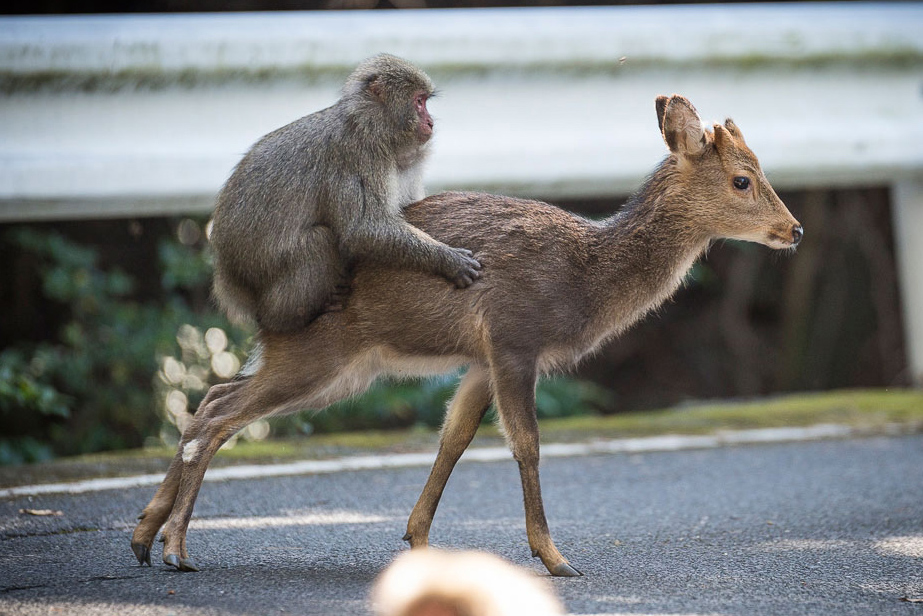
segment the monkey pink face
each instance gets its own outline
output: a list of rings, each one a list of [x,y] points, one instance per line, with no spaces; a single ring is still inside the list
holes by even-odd
[[[433,132],[434,122],[427,109],[426,104],[430,94],[423,92],[417,92],[414,97],[414,105],[418,120],[418,126],[417,131],[420,142],[424,143],[430,139]]]

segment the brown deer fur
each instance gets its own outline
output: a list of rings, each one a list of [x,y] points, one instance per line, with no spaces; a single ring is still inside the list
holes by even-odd
[[[528,543],[553,575],[578,575],[556,548],[548,530],[538,481],[539,439],[534,396],[536,381],[542,374],[570,367],[658,306],[675,291],[694,261],[718,238],[751,240],[778,249],[793,248],[801,238],[802,229],[773,191],[737,127],[729,120],[706,131],[691,104],[681,96],[658,97],[656,108],[661,131],[671,152],[637,193],[618,213],[597,223],[540,202],[474,193],[450,193],[432,196],[405,209],[406,219],[443,243],[469,247],[483,266],[483,278],[464,291],[433,275],[380,266],[358,268],[346,310],[323,315],[302,332],[261,335],[261,353],[244,378],[213,387],[199,407],[159,490],[143,513],[131,543],[139,561],[150,563],[150,548],[158,530],[163,524],[164,562],[186,571],[197,568],[185,549],[186,530],[206,467],[217,449],[236,432],[258,418],[308,408],[319,409],[365,390],[379,374],[407,377],[442,373],[464,366],[468,368],[448,409],[436,462],[408,523],[406,539],[415,547],[427,545],[431,521],[448,478],[490,404],[494,402],[512,452],[519,465],[524,495]]]

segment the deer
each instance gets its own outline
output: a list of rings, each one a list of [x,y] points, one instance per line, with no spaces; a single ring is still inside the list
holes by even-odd
[[[163,563],[182,571],[198,571],[198,566],[187,550],[186,533],[207,466],[223,443],[256,419],[307,409],[318,410],[365,391],[378,377],[428,377],[466,368],[448,405],[433,466],[408,520],[404,539],[414,549],[426,547],[435,512],[449,477],[492,403],[520,475],[529,548],[553,577],[582,575],[559,551],[551,537],[542,499],[539,474],[540,450],[535,391],[539,377],[570,368],[650,313],[677,291],[694,262],[717,240],[732,239],[759,243],[771,249],[793,252],[804,231],[772,188],[738,126],[730,119],[707,128],[688,99],[674,95],[656,97],[655,112],[668,154],[628,202],[603,221],[590,220],[543,202],[496,195],[454,191],[430,196],[405,208],[406,220],[442,242],[469,247],[483,266],[481,279],[462,291],[433,275],[376,264],[357,264],[348,301],[341,311],[324,313],[300,331],[282,333],[258,332],[258,343],[237,378],[210,388],[183,434],[164,478],[132,534],[131,547],[140,565],[150,565],[153,540],[162,527]]]

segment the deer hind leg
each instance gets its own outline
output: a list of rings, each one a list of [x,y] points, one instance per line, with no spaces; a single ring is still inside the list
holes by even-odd
[[[432,521],[447,482],[457,462],[473,438],[481,421],[491,402],[491,395],[488,374],[482,367],[472,365],[462,380],[455,395],[450,403],[446,419],[441,432],[439,451],[426,484],[408,520],[407,531],[404,540],[410,542],[412,548],[428,546],[428,536]]]
[[[285,337],[282,343],[276,342],[271,366],[268,339],[265,354],[266,362],[256,374],[204,407],[202,413],[195,416],[182,445],[180,455],[182,471],[176,488],[173,506],[163,527],[164,548],[163,562],[184,571],[194,571],[199,569],[189,556],[186,546],[186,534],[196,499],[209,463],[219,448],[235,433],[257,419],[273,414],[281,414],[304,408],[322,409],[337,401],[364,390],[377,376],[376,367],[348,367],[348,358],[332,351],[313,361],[302,346],[286,346]],[[308,340],[312,346],[333,348],[323,334],[329,330],[321,330]],[[341,336],[340,332],[330,329],[330,336]]]
[[[239,387],[214,400],[195,415],[188,430],[189,436],[184,435],[179,454],[182,470],[175,490],[173,506],[163,527],[163,562],[182,571],[197,571],[198,567],[188,554],[186,543],[186,535],[196,499],[209,463],[220,447],[237,432],[254,421],[285,408],[300,397],[296,392],[274,386],[270,379],[260,379],[259,375],[241,382]]]
[[[539,557],[552,575],[570,577],[583,575],[572,567],[555,546],[550,534],[544,510],[539,479],[539,432],[535,404],[536,371],[534,365],[524,367],[518,358],[494,358],[491,368],[498,413],[513,455],[519,466],[524,499],[527,535],[533,557]]]
[[[194,438],[199,425],[194,420],[182,436],[177,452],[170,465],[163,481],[150,502],[139,517],[139,522],[134,531],[131,542],[132,549],[140,564],[151,566],[151,549],[157,533],[168,517],[173,508],[183,472],[183,450],[185,445]],[[242,386],[245,381],[233,381],[211,387],[199,406],[196,416],[208,414],[208,409],[217,401]]]

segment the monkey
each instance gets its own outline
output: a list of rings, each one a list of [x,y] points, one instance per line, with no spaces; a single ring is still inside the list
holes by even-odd
[[[301,118],[260,138],[241,159],[218,194],[209,239],[214,259],[213,295],[232,320],[255,321],[260,330],[280,333],[305,327],[322,313],[341,310],[348,296],[351,268],[359,261],[408,268],[441,276],[462,290],[479,279],[481,266],[470,250],[447,246],[403,220],[402,208],[425,197],[421,175],[435,125],[426,103],[434,94],[434,84],[422,70],[395,55],[381,54],[361,62],[344,83],[341,98],[330,107]]]

